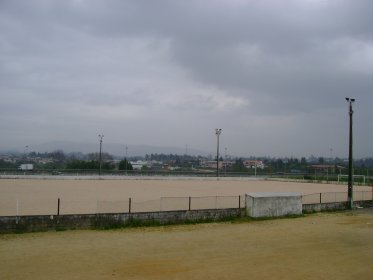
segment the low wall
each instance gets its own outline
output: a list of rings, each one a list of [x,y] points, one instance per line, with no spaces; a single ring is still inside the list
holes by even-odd
[[[307,204],[303,204],[302,207],[302,212],[305,213],[309,213],[327,211],[333,211],[344,210],[348,209],[348,203],[346,202],[335,202],[331,203],[327,203]]]
[[[327,211],[332,211],[347,210],[349,206],[348,202],[333,202],[331,203],[325,203],[307,204],[303,204],[302,207],[302,212],[305,213],[309,213]],[[366,201],[354,201],[355,207],[373,207],[373,201]]]
[[[0,233],[28,232],[82,229],[89,229],[106,228],[123,227],[127,225],[178,224],[191,222],[216,221],[220,221],[231,218],[244,216],[246,209],[230,208],[232,209],[218,209],[202,210],[180,211],[147,212],[141,213],[94,214],[68,215],[62,215],[58,216],[54,215],[16,216],[6,216],[0,217]],[[347,202],[333,202],[335,203],[302,204],[303,213],[309,213],[327,211],[345,210],[349,207]],[[355,201],[356,207],[373,207],[373,201]]]
[[[28,216],[10,216],[0,217],[0,233],[25,232],[44,231],[81,229],[110,228],[117,227],[123,227],[127,225],[172,224],[178,224],[190,222],[209,221],[218,221],[241,216],[243,209],[232,208],[234,209],[218,209],[202,210],[180,211],[149,212],[143,213],[128,213],[106,214],[93,214],[71,215],[49,216],[50,215]]]

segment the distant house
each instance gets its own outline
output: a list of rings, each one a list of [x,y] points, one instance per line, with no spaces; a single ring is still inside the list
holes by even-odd
[[[34,165],[32,164],[21,164],[19,167],[20,170],[25,171],[32,170],[34,169]]]
[[[146,161],[138,160],[136,161],[131,161],[130,163],[132,166],[134,171],[135,170],[140,170],[144,167],[142,166],[148,166],[148,163]]]
[[[203,168],[216,168],[217,166],[217,162],[216,160],[214,161],[205,160],[201,160],[200,165]],[[223,160],[218,162],[218,167],[219,169],[223,168],[224,164]]]
[[[163,164],[162,168],[163,170],[172,171],[179,170],[182,169],[178,166],[174,166],[167,164]]]
[[[144,166],[148,168],[155,168],[159,166],[162,166],[162,163],[157,161],[146,161],[138,160],[136,161],[132,161],[130,162],[133,168],[133,170],[141,170]]]
[[[265,169],[264,168],[264,163],[260,160],[244,160],[243,163],[245,167],[250,169],[251,168]]]

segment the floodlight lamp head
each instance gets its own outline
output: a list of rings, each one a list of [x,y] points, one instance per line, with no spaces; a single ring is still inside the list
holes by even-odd
[[[223,129],[215,129],[216,133],[216,135],[220,135],[222,130]]]
[[[353,98],[349,98],[347,97],[345,98],[347,102],[351,103],[355,102],[355,99]]]

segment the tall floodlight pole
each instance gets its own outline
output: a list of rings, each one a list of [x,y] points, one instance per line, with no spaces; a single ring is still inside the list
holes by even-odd
[[[225,178],[227,175],[227,147],[225,147],[225,159],[224,166],[225,174]]]
[[[351,98],[346,97],[346,100],[349,104],[349,158],[348,179],[348,205],[351,210],[353,207],[353,125],[353,121],[353,116],[352,103],[356,100]]]
[[[126,146],[125,149],[125,165],[126,173],[127,175],[128,167],[128,159],[127,155],[128,151],[128,146]]]
[[[99,155],[99,176],[101,176],[102,162],[102,143],[104,135],[99,134],[99,136],[98,134],[100,146]]]
[[[216,166],[216,174],[218,178],[219,176],[219,137],[222,131],[222,129],[215,129],[215,133],[217,136],[217,151]]]
[[[25,146],[24,155],[26,162],[27,160],[28,154],[28,150],[29,146],[27,145]]]

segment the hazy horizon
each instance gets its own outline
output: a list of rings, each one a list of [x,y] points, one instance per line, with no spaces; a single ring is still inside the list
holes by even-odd
[[[136,145],[131,144],[129,145],[123,145],[119,143],[103,143],[103,147],[102,152],[107,153],[119,158],[132,157],[143,157],[148,154],[165,154],[188,155],[193,156],[216,157],[216,149],[212,152],[200,150],[192,149],[188,147],[166,146]],[[46,153],[61,150],[66,154],[73,153],[80,153],[84,154],[97,153],[99,152],[99,143],[88,142],[86,143],[81,142],[59,141],[51,141],[51,142],[39,144],[34,146],[23,147],[23,149],[0,149],[0,153],[15,153],[22,154],[35,152],[38,153]],[[286,155],[282,156],[276,156],[268,154],[229,154],[225,148],[219,148],[219,156],[226,158],[290,158],[295,158],[300,159],[305,156],[306,159],[315,158],[319,158],[321,157],[327,160],[331,158],[334,159],[338,158],[347,160],[349,156],[343,157],[335,156],[331,150],[329,155],[324,155],[312,154],[304,156]],[[354,160],[357,160],[369,158],[373,158],[373,156],[365,156],[363,157],[354,157]]]

